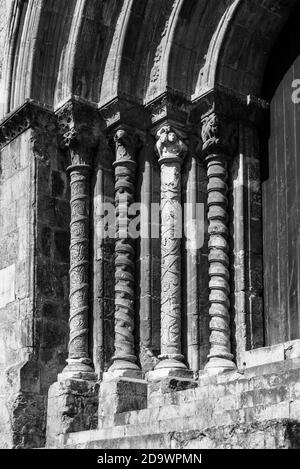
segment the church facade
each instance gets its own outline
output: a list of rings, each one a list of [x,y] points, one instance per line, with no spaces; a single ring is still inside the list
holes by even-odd
[[[300,448],[300,218],[300,48],[299,43],[300,1],[290,0],[0,0],[0,77],[1,94],[0,151],[0,448]]]

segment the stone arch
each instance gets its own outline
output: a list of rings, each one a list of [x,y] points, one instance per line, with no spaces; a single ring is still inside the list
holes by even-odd
[[[239,0],[237,3],[233,18],[229,23],[218,53],[219,58],[215,66],[215,85],[220,85],[245,95],[252,94],[260,97],[262,89],[262,83],[270,51],[295,4],[298,0],[284,0],[259,2],[258,0],[246,1]]]

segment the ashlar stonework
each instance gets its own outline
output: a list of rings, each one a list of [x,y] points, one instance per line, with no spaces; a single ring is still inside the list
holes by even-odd
[[[297,0],[174,0],[80,0],[40,2],[33,0],[0,0],[0,425],[0,448],[155,448],[159,449],[248,448],[300,448],[300,338],[298,250],[300,194],[294,189],[300,155],[297,103],[292,98],[294,71],[300,69],[300,49],[289,50],[290,37],[299,38],[300,9]],[[199,238],[185,229],[189,212],[193,222],[202,213]],[[286,262],[273,261],[272,246],[286,247]],[[292,153],[295,157],[295,172],[283,166]],[[131,226],[139,227],[146,236],[134,236]],[[282,293],[283,277],[291,287]],[[147,210],[130,211],[138,203]],[[272,67],[274,56],[279,58],[275,72]],[[116,235],[103,236],[108,227]]]

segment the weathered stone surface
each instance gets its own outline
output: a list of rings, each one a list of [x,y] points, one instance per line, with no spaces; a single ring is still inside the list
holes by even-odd
[[[110,435],[110,439],[96,441],[97,434],[86,435],[86,440],[78,438],[62,440],[65,444],[64,448],[77,449],[130,449],[134,447],[138,449],[160,449],[165,448],[183,450],[212,449],[299,449],[300,444],[299,439],[299,422],[291,420],[275,420],[262,423],[255,423],[247,425],[235,426],[225,426],[218,429],[214,428],[199,431],[195,430],[165,433],[160,433],[127,437],[117,436]]]
[[[52,385],[49,390],[48,396],[47,419],[47,446],[56,446],[56,440],[61,435],[73,432],[88,430],[96,428],[98,423],[98,386],[93,383],[87,383],[86,381],[74,380],[69,379],[65,381],[60,381]]]
[[[130,411],[143,409],[147,407],[147,385],[145,381],[132,378],[133,379],[125,378],[119,378],[108,381],[104,381],[100,384],[99,401],[99,427],[100,429],[106,416],[114,417],[117,413],[118,414]]]
[[[0,447],[39,447],[45,444],[46,418],[48,426],[48,445],[72,447],[241,448],[295,448],[299,446],[299,345],[297,340],[265,349],[266,330],[263,294],[261,159],[260,132],[267,137],[268,103],[260,99],[266,63],[270,50],[297,0],[205,1],[144,0],[65,2],[35,2],[0,0],[0,116],[0,131]],[[122,192],[146,203],[159,202],[162,192],[162,238],[127,243],[126,238],[102,240],[97,231],[102,219],[96,204],[115,203]],[[209,213],[204,222],[204,245],[195,256],[186,252],[186,243],[174,238],[165,225],[173,215],[171,200],[179,202],[183,200],[202,203]],[[57,381],[68,354],[73,374],[75,365],[77,378],[102,379],[116,357],[134,364],[139,374],[148,371],[149,383],[103,382],[99,398],[97,386],[83,381]],[[110,148],[110,138],[124,122],[138,133],[141,146],[130,152],[120,137],[116,150]],[[161,132],[157,146],[164,161],[161,170],[154,154],[154,134],[163,123],[177,132]],[[135,159],[135,171],[114,170],[115,152],[120,160]],[[237,366],[237,370],[211,378],[202,370],[214,360],[218,362],[217,373]],[[174,366],[193,369],[195,381],[184,379],[193,373],[174,373]],[[184,142],[190,143],[181,172]],[[96,427],[98,399],[101,411],[99,431]],[[206,151],[208,167],[198,156],[201,150]],[[159,370],[163,358],[172,361]],[[228,145],[228,132],[237,145]],[[66,173],[71,163],[71,182]],[[158,229],[160,224],[157,219],[151,228]],[[232,134],[233,121],[239,135]],[[219,119],[226,124],[220,130]]]

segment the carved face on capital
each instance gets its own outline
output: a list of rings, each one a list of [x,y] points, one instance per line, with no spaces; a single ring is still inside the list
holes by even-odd
[[[117,130],[117,131],[115,135],[115,141],[118,142],[119,140],[123,140],[124,139],[128,136],[126,130],[122,129],[121,129]]]
[[[186,152],[187,148],[184,144],[179,138],[175,130],[170,126],[164,126],[158,131],[157,136],[158,139],[156,148],[160,158],[171,156],[183,157],[185,152]]]
[[[173,130],[170,130],[168,134],[168,141],[171,143],[175,143],[178,139],[178,138],[176,134]]]
[[[166,142],[175,143],[178,139],[178,138],[174,130],[169,126],[164,126],[159,130],[157,135],[161,143],[168,143]]]

